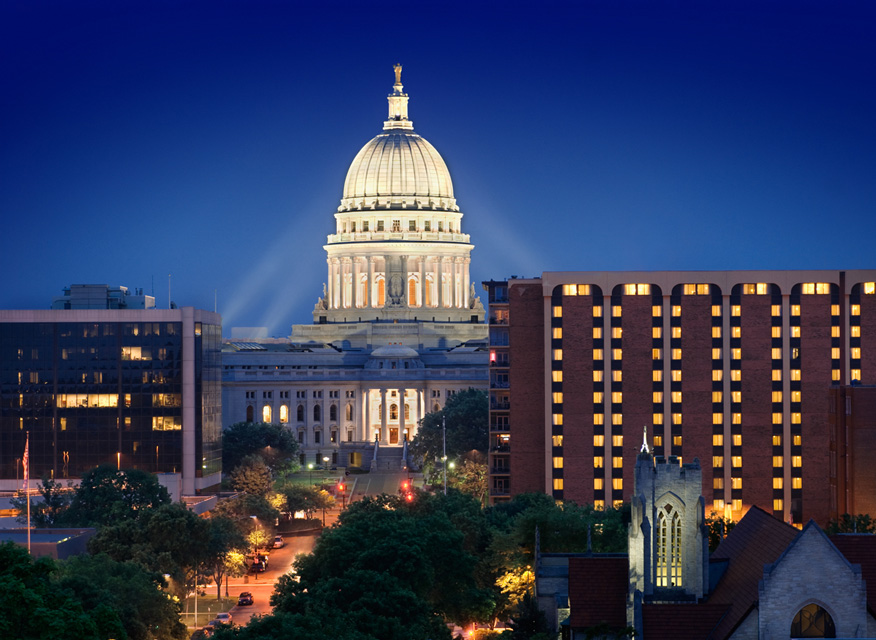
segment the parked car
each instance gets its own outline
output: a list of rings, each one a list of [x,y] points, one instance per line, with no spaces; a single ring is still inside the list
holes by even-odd
[[[216,620],[223,624],[231,624],[232,620],[232,613],[224,612],[216,614]]]
[[[266,571],[266,565],[261,562],[254,562],[250,565],[249,572],[252,573],[260,573]]]
[[[273,544],[273,548],[281,548],[285,546],[285,542],[282,536],[276,535],[278,536],[275,536]]]
[[[239,595],[238,602],[238,606],[242,606],[253,605],[253,597],[252,593],[248,592],[243,592]]]

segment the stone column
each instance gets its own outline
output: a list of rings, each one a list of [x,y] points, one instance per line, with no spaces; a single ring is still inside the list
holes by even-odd
[[[381,404],[381,427],[380,440],[381,444],[386,444],[388,440],[388,430],[387,426],[388,418],[387,388],[380,388]]]
[[[342,309],[346,308],[347,304],[346,285],[346,270],[348,258],[341,258],[338,265],[339,275],[339,308]]]
[[[425,271],[425,256],[420,256],[418,260],[419,268],[419,277],[420,285],[418,305],[421,308],[425,307],[425,288],[426,284]]]
[[[376,294],[374,290],[375,278],[374,272],[375,268],[375,259],[372,255],[368,257],[369,272],[367,286],[367,307],[372,308],[376,307],[376,302],[375,298]]]
[[[420,416],[420,397],[422,390],[418,388],[419,389],[415,389],[415,393],[412,405],[411,425],[409,435],[409,441],[416,433]]]
[[[361,419],[359,432],[357,436],[357,440],[366,442],[369,440],[370,428],[370,389],[366,387],[361,394],[361,407],[360,411]]]
[[[333,308],[333,266],[331,258],[327,258],[327,271],[326,294],[325,299],[326,307],[329,309]]]
[[[403,387],[398,390],[399,396],[399,443],[401,444],[404,440],[404,432],[407,427],[407,420],[405,419],[406,399],[406,388]]]
[[[444,261],[443,257],[437,257],[437,264],[438,302],[438,308],[444,308]]]
[[[409,298],[409,282],[408,282],[410,274],[409,269],[408,258],[407,254],[400,256],[400,264],[403,276],[403,297],[402,295],[403,306],[409,308],[411,304],[411,300]]]
[[[463,300],[463,308],[470,308],[471,303],[470,296],[470,264],[471,260],[470,257],[466,257],[463,262],[464,262]]]
[[[353,272],[352,295],[352,306],[355,308],[360,308],[361,303],[359,299],[358,288],[360,277],[360,264],[361,258],[357,257],[353,257]]]

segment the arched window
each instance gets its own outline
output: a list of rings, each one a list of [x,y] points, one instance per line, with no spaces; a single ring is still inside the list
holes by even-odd
[[[246,409],[246,421],[249,422],[253,422],[254,420],[254,408],[252,405],[248,405]]]
[[[407,404],[405,404],[405,421],[409,421],[410,419],[410,406]]]
[[[413,307],[420,307],[417,295],[417,281],[415,277],[410,277],[408,281],[408,306]]]
[[[656,587],[682,587],[681,526],[681,515],[672,505],[667,504],[658,511],[657,522],[657,546]]]
[[[397,404],[393,404],[391,405],[390,406],[390,419],[393,420],[397,420],[399,416],[399,411],[398,406]]]
[[[272,410],[270,405],[264,405],[262,412],[262,421],[265,423],[272,423]]]
[[[304,422],[305,420],[305,413],[304,406],[300,404],[297,407],[297,421],[300,422]]]
[[[346,420],[351,421],[353,418],[353,408],[351,404],[347,404],[346,407]]]
[[[441,410],[440,405],[437,403],[435,403],[433,407],[433,412],[437,412]]]
[[[333,405],[330,405],[329,413],[329,417],[330,421],[337,421],[337,407],[335,404],[331,404]]]
[[[321,419],[321,406],[318,404],[314,406],[313,411],[313,418],[314,422],[319,422]]]
[[[385,304],[385,280],[383,277],[379,277],[377,283],[377,306],[382,308]]]
[[[280,423],[287,423],[289,418],[288,413],[288,409],[287,405],[283,404],[280,407]]]
[[[830,615],[825,609],[814,603],[810,603],[801,609],[795,616],[792,622],[791,627],[790,634],[792,638],[836,638],[836,631],[835,624]]]

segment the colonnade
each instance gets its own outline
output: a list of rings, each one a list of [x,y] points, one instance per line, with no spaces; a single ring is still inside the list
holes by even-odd
[[[404,283],[403,297],[407,308],[449,308],[464,309],[470,306],[470,257],[457,256],[404,256],[399,256]],[[328,257],[328,285],[326,293],[326,302],[328,309],[381,308],[387,304],[387,278],[386,257],[377,256]]]
[[[425,392],[421,389],[416,389],[380,387],[362,390],[360,430],[358,440],[368,442],[378,440],[381,445],[401,445],[406,437],[410,441],[416,433],[418,422],[425,414]],[[398,408],[398,417],[393,419],[390,412],[394,403]],[[379,422],[373,419],[375,410],[379,415]],[[392,390],[397,392],[395,398],[391,394]],[[409,392],[414,392],[410,397]]]

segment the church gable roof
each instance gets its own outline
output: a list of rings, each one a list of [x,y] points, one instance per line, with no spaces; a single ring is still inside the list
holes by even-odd
[[[629,587],[629,563],[627,557],[573,557],[569,559],[570,626],[574,629],[581,629],[605,623],[611,627],[620,629],[627,627],[626,610],[626,597]]]
[[[709,635],[727,613],[729,605],[722,603],[707,603],[703,604],[644,604],[642,608],[642,616],[644,636],[650,640],[701,640],[712,636]]]
[[[866,584],[868,607],[872,615],[876,616],[876,535],[870,534],[841,534],[829,536],[830,540],[843,556],[851,563],[860,565],[862,574]]]

